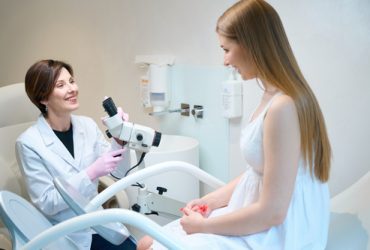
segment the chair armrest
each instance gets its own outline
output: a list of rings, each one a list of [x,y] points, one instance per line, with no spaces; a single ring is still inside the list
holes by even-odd
[[[193,165],[189,163],[180,161],[167,161],[147,167],[130,175],[127,176],[116,182],[103,191],[93,198],[85,208],[86,211],[89,212],[94,211],[99,208],[102,204],[115,195],[115,194],[140,180],[166,172],[172,171],[176,171],[185,172],[193,176],[208,185],[214,188],[218,188],[226,184],[213,176]]]
[[[119,191],[121,192],[117,192],[113,198],[117,203],[118,208],[123,208],[127,209],[130,207],[129,200],[125,191],[123,190]],[[115,182],[114,180],[107,176],[104,176],[99,178],[99,184],[103,189],[103,190],[114,184]],[[108,204],[108,208],[113,208],[117,207],[115,205],[117,204],[110,205],[112,204]]]
[[[76,231],[97,225],[101,225],[112,222],[120,222],[132,226],[149,235],[156,240],[169,249],[188,249],[183,245],[175,241],[168,236],[164,229],[153,221],[138,213],[123,209],[108,209],[106,210],[93,212],[79,216],[74,217],[68,220],[62,222],[46,230],[34,238],[22,247],[23,250],[29,250],[40,249],[61,237]]]

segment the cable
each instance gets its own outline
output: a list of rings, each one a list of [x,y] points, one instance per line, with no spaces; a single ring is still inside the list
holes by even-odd
[[[146,154],[144,151],[141,155],[141,156],[137,164],[132,167],[126,171],[125,175],[123,176],[125,177],[127,176],[129,172],[140,165],[144,158]],[[116,179],[119,179],[117,180],[122,179],[118,177],[111,173],[109,174]]]
[[[126,172],[124,176],[125,177],[127,176],[129,172],[140,165],[144,158],[146,154],[144,151],[141,155],[139,162],[128,170]]]

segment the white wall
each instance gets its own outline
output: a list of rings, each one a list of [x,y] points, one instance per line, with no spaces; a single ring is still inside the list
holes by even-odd
[[[0,0],[0,85],[23,81],[25,73],[31,64],[40,59],[51,58],[61,59],[70,62],[75,69],[76,76],[80,89],[81,107],[79,112],[93,117],[97,119],[103,114],[100,110],[100,101],[104,95],[112,95],[118,104],[122,105],[137,122],[155,124],[155,121],[143,113],[139,101],[138,79],[140,71],[133,63],[136,54],[175,54],[177,63],[206,65],[211,64],[222,64],[222,55],[218,45],[215,33],[215,23],[219,14],[234,1],[226,0],[219,1],[207,0],[198,1],[166,0],[147,1],[143,0],[112,0],[108,1],[92,0],[83,0],[79,1],[71,0],[58,1],[40,0],[27,1],[19,0]]]
[[[93,117],[98,121],[103,114],[100,101],[104,95],[111,95],[131,116],[132,120],[157,127],[157,121],[143,113],[139,100],[138,78],[141,71],[132,63],[136,54],[174,54],[178,64],[218,65],[222,63],[222,52],[219,48],[214,31],[216,19],[234,0],[187,0],[158,0],[154,1],[136,0],[112,0],[108,1],[92,0],[67,0],[61,1],[39,0],[26,1],[20,0],[0,0],[0,85],[23,81],[26,70],[35,61],[44,58],[57,58],[68,61],[74,66],[81,91],[80,95],[81,107],[79,112]],[[370,142],[370,117],[367,109],[370,101],[370,89],[368,69],[370,68],[370,4],[368,0],[306,0],[302,1],[284,0],[269,0],[280,14],[301,67],[317,96],[324,112],[333,148],[334,158],[330,185],[333,193],[337,193],[370,169],[370,157],[367,152]],[[238,151],[238,136],[240,124],[233,121],[230,125],[230,152],[232,153],[230,175],[235,175],[242,170],[243,163]],[[246,105],[248,111],[257,104],[257,98],[260,93],[258,89],[250,85]]]
[[[326,119],[333,150],[333,161],[330,186],[333,195],[352,183],[370,169],[370,114],[368,107],[370,107],[370,25],[370,0],[329,0],[323,1],[315,0],[313,1],[303,1],[286,2],[274,1],[273,3],[279,4],[278,9],[284,16],[283,20],[286,26],[299,62],[320,103]]]

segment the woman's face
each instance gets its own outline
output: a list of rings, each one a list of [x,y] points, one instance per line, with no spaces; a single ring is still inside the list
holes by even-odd
[[[57,115],[68,113],[70,113],[75,110],[79,107],[78,98],[77,100],[78,94],[78,87],[74,79],[66,69],[62,67],[60,74],[52,92],[46,101],[42,101],[41,103],[47,106],[49,114],[51,112]]]
[[[247,80],[255,78],[257,74],[256,68],[247,51],[242,47],[234,40],[233,40],[221,35],[218,35],[221,48],[224,50],[224,65],[233,67],[237,70],[244,80]]]

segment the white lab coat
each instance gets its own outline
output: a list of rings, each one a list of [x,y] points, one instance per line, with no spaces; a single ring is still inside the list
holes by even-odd
[[[119,148],[119,145],[115,142],[110,145],[105,139],[102,133],[96,124],[91,118],[72,115],[73,136],[74,150],[74,159],[64,145],[55,134],[43,116],[41,114],[36,123],[19,136],[16,142],[16,151],[18,163],[25,178],[27,187],[31,200],[38,209],[49,218],[52,223],[58,223],[76,215],[64,201],[56,189],[53,183],[53,178],[59,176],[65,179],[71,184],[85,197],[90,199],[97,194],[97,190],[98,180],[91,181],[87,175],[85,169],[89,166],[100,156],[105,152]],[[92,230],[84,230],[70,235],[70,238],[82,249],[90,249]],[[121,163],[129,167],[130,161],[129,150],[127,150]]]

